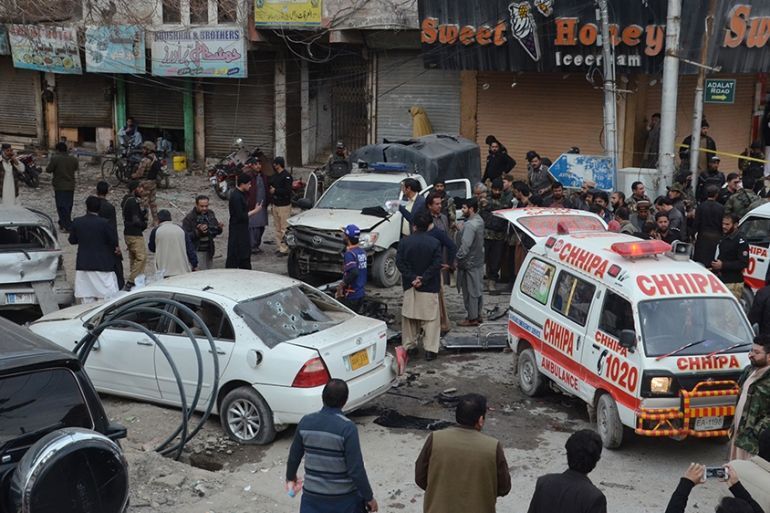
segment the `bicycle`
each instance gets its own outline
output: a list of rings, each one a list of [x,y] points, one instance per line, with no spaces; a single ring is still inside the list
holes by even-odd
[[[111,147],[106,154],[107,158],[102,162],[101,171],[101,179],[107,181],[112,181],[111,185],[118,185],[121,183],[127,183],[131,180],[131,175],[136,163],[129,159],[126,153],[120,155]],[[114,175],[115,180],[111,180]]]

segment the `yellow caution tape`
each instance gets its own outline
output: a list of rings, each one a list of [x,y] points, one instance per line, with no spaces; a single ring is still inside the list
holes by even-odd
[[[763,159],[756,158],[743,155],[726,152],[712,150],[704,148],[698,148],[698,151],[708,153],[736,158],[748,161],[761,163],[766,164],[770,161]],[[686,148],[690,149],[689,145],[682,144],[678,144],[678,147],[682,148]]]

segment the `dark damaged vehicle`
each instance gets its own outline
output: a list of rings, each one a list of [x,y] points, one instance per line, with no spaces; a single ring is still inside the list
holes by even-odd
[[[126,510],[128,499],[128,468],[117,440],[126,437],[125,427],[110,423],[91,383],[76,357],[26,329],[0,318],[0,434],[0,513],[119,513]]]

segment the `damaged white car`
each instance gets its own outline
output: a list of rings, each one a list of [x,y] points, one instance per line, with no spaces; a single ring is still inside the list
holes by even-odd
[[[19,206],[0,206],[0,309],[22,309],[37,306],[46,314],[57,310],[61,306],[70,305],[73,301],[73,287],[67,282],[63,264],[62,251],[57,239],[55,227],[51,218],[41,212]]]

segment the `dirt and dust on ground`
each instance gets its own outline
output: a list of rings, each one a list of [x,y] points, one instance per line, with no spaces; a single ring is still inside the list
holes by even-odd
[[[412,360],[404,383],[352,415],[359,430],[367,471],[382,512],[421,512],[423,492],[415,486],[413,476],[414,462],[429,431],[415,427],[421,422],[404,424],[400,415],[426,419],[422,424],[455,420],[451,404],[441,393],[453,389],[448,396],[474,392],[485,394],[490,404],[484,431],[502,442],[513,480],[512,493],[498,501],[499,512],[525,512],[539,474],[562,471],[567,467],[563,446],[570,433],[591,426],[583,403],[555,392],[536,399],[525,397],[517,387],[511,353],[497,349],[482,351],[443,351],[437,361]],[[295,428],[289,426],[269,447],[243,446],[233,443],[224,435],[217,418],[210,418],[201,432],[188,444],[180,462],[159,455],[151,450],[175,430],[181,419],[181,411],[103,395],[103,402],[111,419],[128,427],[128,438],[123,443],[131,471],[131,513],[286,513],[299,510],[299,498],[289,498],[284,490],[286,459]],[[662,511],[679,478],[692,460],[716,466],[724,462],[727,446],[713,441],[639,438],[632,436],[620,451],[606,451],[590,479],[607,495],[610,510],[632,513]],[[193,207],[195,195],[209,193],[216,216],[227,225],[227,203],[214,196],[205,176],[178,175],[171,178],[171,188],[157,191],[159,208],[169,208],[176,223]],[[21,188],[21,203],[56,216],[49,175],[43,175],[39,189]],[[253,257],[253,269],[286,274],[286,261],[275,256],[274,234],[270,226],[265,236],[264,254]],[[84,213],[84,201],[100,178],[99,168],[82,162],[75,199],[75,217]],[[719,497],[728,493],[724,484],[708,483],[693,490],[690,502],[692,510],[711,510]],[[392,313],[399,313],[401,287],[385,290],[372,288],[367,293],[384,301]],[[456,322],[464,317],[462,302],[457,290],[446,288],[449,317]],[[74,276],[75,247],[68,245],[66,234],[59,234],[70,279]],[[504,312],[509,299],[503,294],[486,297],[487,311]],[[216,267],[224,267],[227,229],[217,240]],[[383,427],[374,421],[381,416],[410,427]],[[116,206],[126,192],[124,186],[116,188],[109,197]]]

